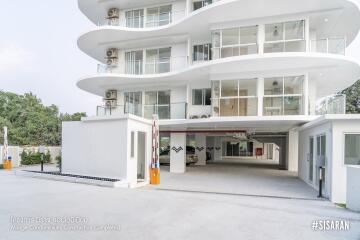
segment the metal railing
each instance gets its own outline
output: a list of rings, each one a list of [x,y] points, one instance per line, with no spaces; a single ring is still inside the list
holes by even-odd
[[[174,57],[158,59],[154,59],[146,61],[141,60],[131,61],[125,61],[124,64],[120,64],[113,66],[101,64],[98,64],[97,73],[120,73],[134,75],[154,74],[158,74],[170,72],[185,69],[188,65],[189,61],[187,56],[180,56],[178,57]]]
[[[342,37],[344,38],[328,38],[324,39],[312,40],[310,42],[310,51],[312,52],[327,53],[345,55],[346,45],[346,38]]]
[[[320,99],[316,105],[316,115],[333,114],[346,114],[346,95],[344,94],[335,94],[326,97],[322,99]]]
[[[144,104],[146,105],[138,104],[112,105],[110,106],[97,106],[97,113],[96,111],[97,116],[120,116],[126,114],[131,114],[149,119],[152,119],[153,114],[157,114],[159,117],[159,119],[187,119],[187,102],[178,102],[180,103],[160,104]]]

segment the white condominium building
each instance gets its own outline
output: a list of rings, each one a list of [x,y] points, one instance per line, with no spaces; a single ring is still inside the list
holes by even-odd
[[[103,97],[104,101],[97,106],[96,116],[88,117],[77,123],[64,123],[63,136],[63,172],[120,179],[130,186],[136,186],[140,181],[148,184],[152,150],[152,119],[154,114],[159,117],[160,139],[160,161],[168,161],[172,173],[184,173],[192,156],[196,165],[205,165],[210,162],[232,161],[273,162],[285,171],[297,172],[299,177],[315,189],[319,188],[320,166],[324,174],[323,187],[325,196],[335,202],[344,202],[346,198],[346,165],[360,165],[360,116],[345,114],[346,96],[338,93],[360,79],[360,64],[347,55],[347,48],[357,36],[360,26],[360,9],[353,1],[343,0],[107,0],[78,0],[79,8],[88,19],[94,23],[94,28],[79,37],[78,46],[83,52],[98,61],[92,72],[78,81],[77,86],[85,91]]]

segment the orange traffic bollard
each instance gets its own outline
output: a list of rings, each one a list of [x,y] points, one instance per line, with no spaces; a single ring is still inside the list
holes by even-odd
[[[11,170],[12,168],[12,162],[9,160],[5,160],[3,166],[3,168],[7,170]]]
[[[150,171],[150,184],[155,185],[159,185],[160,183],[160,168],[151,168]]]

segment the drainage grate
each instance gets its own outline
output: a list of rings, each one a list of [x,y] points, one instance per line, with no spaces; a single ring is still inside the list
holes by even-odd
[[[112,182],[117,182],[122,180],[120,179],[106,178],[90,176],[78,175],[70,174],[66,174],[55,171],[42,171],[44,172],[39,171],[27,170],[22,170],[27,172],[38,173],[45,174],[59,176],[63,176],[77,178],[87,179],[103,181]]]

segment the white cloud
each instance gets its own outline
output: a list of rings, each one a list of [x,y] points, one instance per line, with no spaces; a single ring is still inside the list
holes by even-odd
[[[0,47],[0,73],[8,72],[8,71],[17,69],[28,70],[32,69],[33,64],[34,56],[31,52],[18,46],[12,44],[10,45]]]

